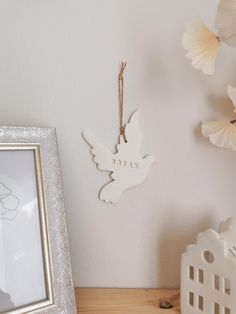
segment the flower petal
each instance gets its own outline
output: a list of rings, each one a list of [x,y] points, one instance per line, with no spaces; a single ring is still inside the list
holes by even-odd
[[[215,61],[219,51],[220,43],[215,33],[211,31],[198,19],[195,19],[188,23],[185,31],[183,37],[183,46],[187,51],[186,57],[192,60],[192,66],[197,69],[200,69],[204,73],[208,75],[214,75],[214,69]]]
[[[220,0],[220,2],[218,8],[218,12],[216,18],[215,24],[217,31],[218,29],[218,34],[221,40],[230,46],[235,47],[236,47],[236,1],[234,0]]]
[[[228,148],[233,150],[236,151],[236,126],[230,122],[212,121],[207,121],[202,123],[202,133],[204,137],[209,138],[210,142],[214,145],[221,148]]]

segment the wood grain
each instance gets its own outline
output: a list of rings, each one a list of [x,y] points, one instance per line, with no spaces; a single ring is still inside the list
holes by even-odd
[[[75,292],[76,296],[78,313],[81,314],[153,314],[151,313],[160,314],[175,314],[180,313],[179,298],[179,290],[148,289],[90,289],[76,288]],[[170,300],[173,305],[173,309],[160,309],[160,300]]]

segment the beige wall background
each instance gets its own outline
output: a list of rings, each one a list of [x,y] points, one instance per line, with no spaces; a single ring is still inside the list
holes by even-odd
[[[235,50],[222,46],[216,68],[216,76],[210,78],[193,69],[185,58],[181,43],[182,34],[187,20],[199,16],[212,27],[218,1],[214,0],[99,0],[0,0],[0,124],[5,125],[28,126],[53,126],[57,128],[67,213],[68,226],[75,284],[84,287],[175,287],[179,285],[179,270],[180,256],[187,244],[194,241],[198,232],[210,227],[217,227],[218,221],[234,215],[236,203],[235,185],[236,179],[236,153],[212,147],[200,134],[199,122],[206,119],[232,119],[233,107],[226,97],[226,85],[230,83],[236,85],[236,67]],[[90,157],[89,148],[80,135],[83,129],[90,129],[109,149],[114,149],[118,135],[117,74],[121,60],[127,60],[125,103],[125,113],[126,119],[137,107],[142,110],[141,122],[144,138],[142,151],[156,156],[158,163],[153,166],[147,179],[143,184],[125,193],[117,205],[107,205],[99,201],[97,197],[100,187],[108,181],[107,173],[98,172]]]

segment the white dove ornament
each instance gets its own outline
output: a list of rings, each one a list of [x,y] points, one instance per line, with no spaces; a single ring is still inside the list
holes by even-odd
[[[139,111],[135,111],[131,117],[125,128],[125,132],[126,142],[121,134],[119,139],[119,143],[116,148],[118,150],[114,154],[104,146],[97,142],[97,141],[89,132],[82,132],[83,136],[91,147],[91,153],[96,164],[99,170],[111,172],[112,181],[105,185],[101,190],[99,195],[99,199],[108,203],[117,203],[123,192],[128,189],[142,183],[148,174],[151,164],[156,160],[150,156],[143,156],[140,154],[140,150],[142,142],[142,135],[139,123]]]

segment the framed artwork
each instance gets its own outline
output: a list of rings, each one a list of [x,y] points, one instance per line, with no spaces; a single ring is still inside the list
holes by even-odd
[[[1,127],[0,132],[0,310],[0,314],[43,313],[57,314],[62,313],[75,314],[76,310],[67,232],[58,154],[55,129],[51,128],[35,128]]]

